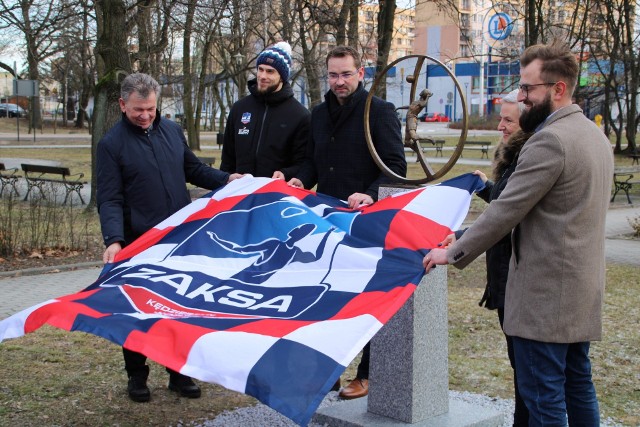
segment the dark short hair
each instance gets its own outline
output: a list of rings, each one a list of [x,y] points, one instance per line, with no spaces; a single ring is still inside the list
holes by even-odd
[[[337,46],[330,51],[327,55],[326,60],[326,66],[328,66],[329,59],[334,58],[342,58],[347,56],[351,56],[357,69],[361,69],[361,61],[360,56],[356,50],[352,47],[348,46]]]
[[[121,98],[126,102],[131,94],[135,92],[142,98],[148,98],[151,92],[154,92],[158,96],[160,92],[160,86],[154,78],[147,74],[141,73],[134,73],[129,75],[122,81],[121,88]]]
[[[576,87],[579,70],[577,59],[565,43],[559,41],[555,41],[547,45],[541,44],[533,45],[527,48],[520,57],[520,63],[522,67],[525,67],[537,59],[541,60],[541,78],[547,82],[562,80],[566,83],[571,94]]]

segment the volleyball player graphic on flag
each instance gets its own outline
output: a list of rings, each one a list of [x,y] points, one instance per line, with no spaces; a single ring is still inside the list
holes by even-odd
[[[238,179],[198,200],[165,220],[119,253],[114,263],[106,266],[98,280],[82,292],[50,300],[0,321],[0,339],[17,337],[33,331],[45,323],[71,331],[78,330],[101,336],[119,345],[141,353],[163,365],[199,380],[212,382],[252,396],[300,424],[305,426],[336,380],[364,346],[409,297],[423,276],[422,257],[461,224],[467,212],[472,193],[483,186],[478,177],[468,174],[439,184],[401,193],[356,210],[349,209],[344,201],[288,186],[283,181],[248,177]]]

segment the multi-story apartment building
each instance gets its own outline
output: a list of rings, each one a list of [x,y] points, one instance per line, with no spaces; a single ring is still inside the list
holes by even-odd
[[[512,63],[522,49],[524,34],[517,0],[510,0],[499,3],[488,0],[457,0],[457,7],[443,8],[432,2],[418,2],[416,7],[414,53],[427,55],[446,63],[455,74],[464,88],[464,93],[456,96],[464,95],[472,113],[480,114],[491,113],[494,104],[498,103],[503,94],[515,88],[518,80],[519,68]],[[446,73],[432,66],[431,76],[445,77]],[[461,112],[453,113],[454,107],[448,109],[459,119]],[[451,103],[455,106],[455,96]],[[453,99],[450,95],[446,99]]]
[[[377,3],[365,3],[359,6],[358,19],[358,28],[359,48],[363,53],[363,64],[368,67],[376,64],[378,49],[377,33],[379,6]],[[414,31],[415,25],[414,19],[416,10],[412,8],[406,9],[397,8],[394,20],[393,33],[393,38],[390,49],[388,62],[392,62],[398,58],[409,55],[413,52],[413,41],[415,37]],[[326,45],[323,47],[328,51],[335,46],[335,40],[332,36],[328,36]]]

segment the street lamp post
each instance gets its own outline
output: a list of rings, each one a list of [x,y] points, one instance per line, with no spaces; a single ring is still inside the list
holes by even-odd
[[[236,68],[238,72],[238,100],[244,95],[246,87],[244,72],[242,71],[243,65],[244,56],[239,51],[234,57]]]
[[[472,112],[471,111],[470,102],[468,95],[468,82],[466,82],[464,83],[465,87],[465,91],[466,105],[467,105],[469,109],[468,113]]]

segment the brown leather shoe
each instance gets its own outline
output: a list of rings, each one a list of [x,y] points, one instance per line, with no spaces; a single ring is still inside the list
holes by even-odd
[[[356,378],[350,382],[349,385],[344,388],[340,391],[339,396],[344,399],[353,399],[363,397],[368,394],[368,379],[362,379]]]

